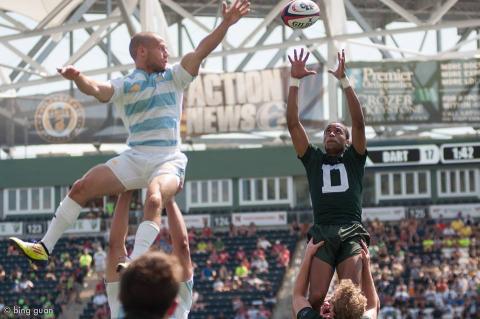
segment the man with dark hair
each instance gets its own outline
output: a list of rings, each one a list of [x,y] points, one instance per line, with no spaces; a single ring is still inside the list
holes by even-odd
[[[180,126],[184,90],[198,74],[202,62],[223,40],[229,28],[249,12],[250,2],[246,0],[237,0],[229,7],[223,2],[223,20],[212,32],[201,41],[194,51],[185,55],[180,62],[171,66],[167,65],[169,55],[166,42],[154,33],[144,32],[134,35],[131,41],[130,50],[135,63],[136,69],[128,75],[108,82],[101,82],[86,76],[72,65],[57,70],[63,77],[74,82],[83,93],[95,97],[101,102],[114,102],[129,135],[127,142],[129,149],[106,163],[96,166],[74,183],[68,194],[58,208],[43,238],[37,243],[28,243],[12,236],[10,240],[33,262],[46,264],[49,256],[60,237],[77,219],[83,206],[93,198],[109,194],[118,194],[128,190],[146,188],[147,192],[144,208],[144,220],[138,227],[131,256],[133,260],[147,251],[159,233],[160,212],[181,187],[188,158],[180,150]]]
[[[122,307],[119,299],[120,281],[120,275],[116,270],[117,264],[123,262],[128,258],[125,243],[128,233],[128,225],[129,207],[132,196],[132,191],[130,191],[119,195],[116,205],[109,238],[109,246],[107,258],[107,265],[105,274],[106,290],[112,319],[117,319],[122,318]],[[181,212],[177,204],[173,200],[166,203],[166,209],[171,240],[172,240],[172,255],[178,259],[178,265],[181,272],[180,276],[179,289],[177,296],[177,306],[173,314],[172,318],[179,319],[187,319],[193,302],[193,267],[190,255],[188,236],[187,229]]]
[[[181,268],[178,264],[178,260],[175,256],[156,251],[141,256],[135,260],[126,268],[121,277],[119,298],[125,313],[125,319],[163,319],[173,314],[177,305],[176,299],[179,289],[179,284],[181,277]]]
[[[360,284],[362,264],[361,259],[361,239],[368,243],[370,236],[362,224],[362,195],[363,187],[362,182],[367,153],[366,148],[365,125],[361,106],[358,99],[345,74],[345,53],[338,53],[338,65],[336,69],[328,71],[339,80],[345,93],[352,120],[352,130],[351,143],[349,131],[344,124],[336,122],[328,124],[324,132],[324,151],[310,144],[307,134],[299,119],[298,110],[298,96],[300,79],[316,72],[308,70],[305,65],[310,53],[304,55],[303,48],[299,55],[294,50],[294,58],[289,56],[292,67],[287,109],[287,123],[294,147],[306,170],[314,214],[314,224],[309,231],[309,237],[314,237],[314,242],[325,241],[325,245],[320,248],[313,259],[310,275],[310,299],[314,309],[319,310],[328,290],[331,279],[336,269],[340,279],[350,279],[355,284]]]

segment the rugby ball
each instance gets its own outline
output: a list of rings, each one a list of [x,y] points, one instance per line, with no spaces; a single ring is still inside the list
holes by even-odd
[[[310,0],[296,0],[292,1],[286,5],[281,14],[282,19],[285,25],[286,25],[293,29],[303,29],[309,27],[315,23],[320,17],[320,10],[317,4]]]

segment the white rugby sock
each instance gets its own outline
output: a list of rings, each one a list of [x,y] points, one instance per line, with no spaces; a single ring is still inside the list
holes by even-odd
[[[133,251],[130,255],[130,259],[133,260],[135,259],[144,253],[148,251],[148,250],[155,240],[160,231],[159,227],[155,222],[151,221],[143,221],[139,226],[136,233]]]
[[[74,224],[80,214],[81,206],[72,199],[67,195],[58,207],[45,235],[44,236],[41,241],[47,249],[51,255],[55,245],[61,236],[70,226]]]

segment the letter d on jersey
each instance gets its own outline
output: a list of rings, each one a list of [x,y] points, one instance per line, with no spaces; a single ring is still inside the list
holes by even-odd
[[[349,189],[349,185],[348,178],[345,166],[343,163],[332,165],[328,165],[324,164],[322,165],[323,177],[323,182],[322,193],[333,193],[344,192]],[[338,170],[340,178],[340,185],[332,186],[331,176],[333,170]]]

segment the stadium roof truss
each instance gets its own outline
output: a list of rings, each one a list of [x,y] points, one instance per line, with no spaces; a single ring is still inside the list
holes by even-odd
[[[224,57],[224,69],[228,68],[228,55],[243,54],[241,62],[232,69],[240,71],[261,51],[272,50],[276,51],[265,66],[272,67],[280,60],[285,59],[286,49],[304,44],[311,49],[317,61],[331,65],[335,64],[337,49],[346,44],[366,46],[379,51],[384,59],[401,59],[430,60],[480,56],[480,0],[317,0],[323,16],[324,34],[317,37],[310,37],[301,30],[296,30],[288,36],[284,25],[280,22],[279,13],[289,0],[251,0],[251,17],[263,19],[236,44],[224,41],[221,50],[213,52],[210,57]],[[141,30],[146,30],[158,32],[168,38],[167,26],[176,24],[179,30],[176,45],[169,41],[173,61],[184,52],[185,42],[195,46],[199,40],[193,41],[190,33],[185,26],[186,21],[209,33],[213,28],[205,24],[199,17],[219,17],[221,9],[221,0],[43,0],[39,1],[21,0],[0,0],[0,44],[20,59],[20,63],[12,64],[5,60],[0,62],[0,94],[16,95],[21,88],[64,80],[59,76],[41,65],[62,41],[67,42],[71,52],[59,64],[66,65],[75,63],[95,47],[101,48],[107,62],[105,67],[86,70],[86,75],[95,75],[126,71],[132,68],[132,64],[122,63],[110,42],[110,34],[125,25],[130,35]],[[459,36],[457,43],[450,48],[442,48],[440,33],[437,32],[437,53],[425,53],[424,46],[427,32],[455,28]],[[417,50],[405,49],[399,46],[395,39],[396,35],[424,32],[423,41]],[[328,87],[331,118],[335,118],[335,110],[337,89],[335,81],[329,81]],[[89,34],[87,40],[74,50],[72,34],[80,29]],[[13,45],[14,40],[32,39],[32,46],[25,50]],[[346,21],[355,21],[360,28],[361,32],[347,33]],[[273,42],[270,36],[276,28],[282,28],[283,39]],[[473,41],[477,41],[476,50],[460,51],[461,47]],[[35,22],[33,26],[26,26],[24,16]],[[322,46],[327,46],[326,55],[317,50]],[[398,26],[392,27],[391,22],[409,22]],[[391,39],[395,45],[387,44],[387,38]]]

